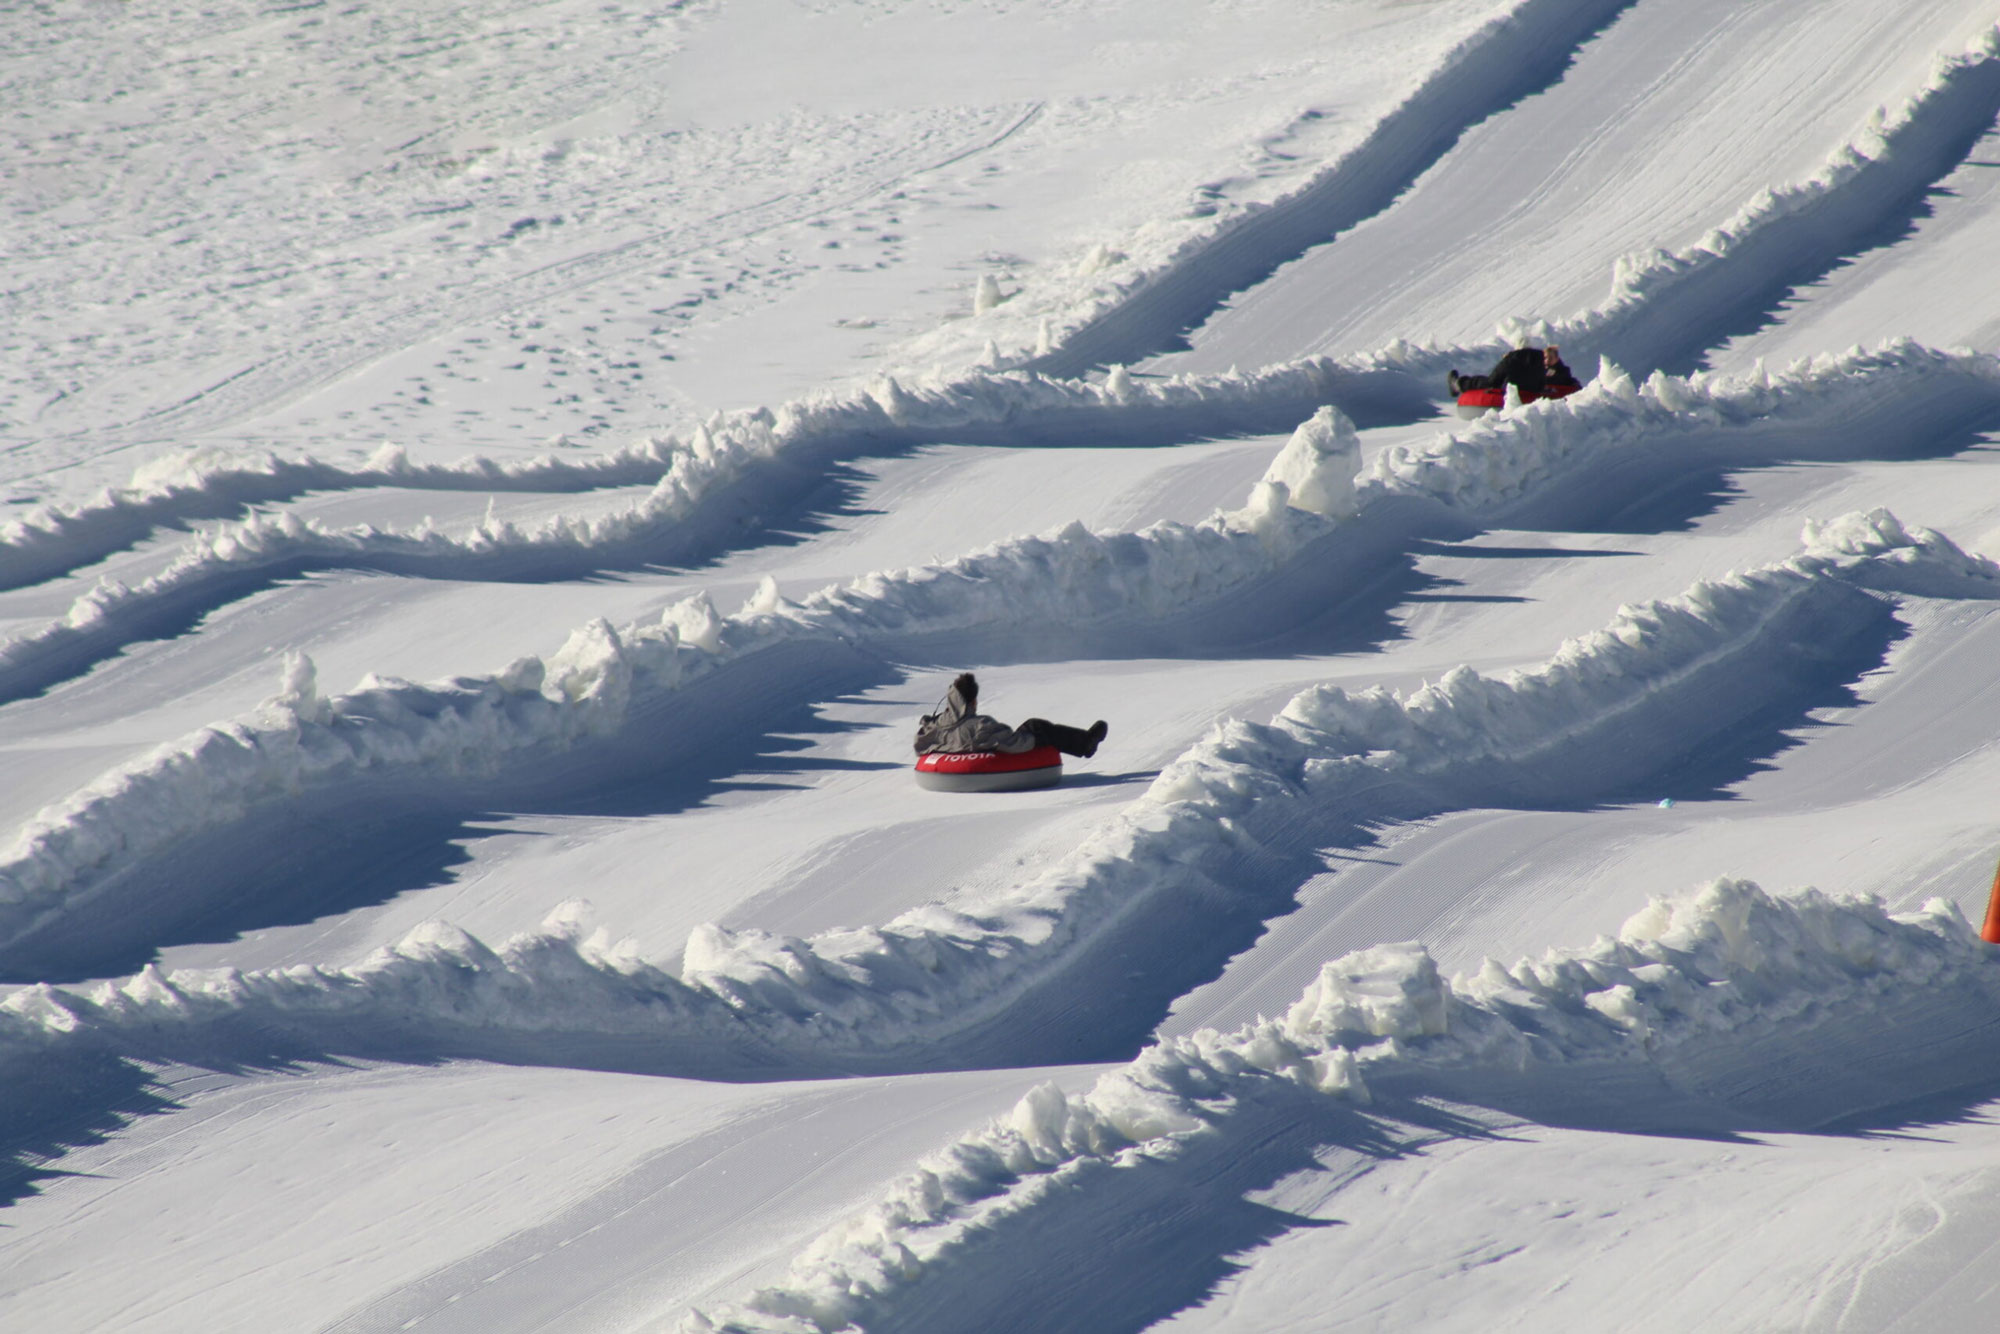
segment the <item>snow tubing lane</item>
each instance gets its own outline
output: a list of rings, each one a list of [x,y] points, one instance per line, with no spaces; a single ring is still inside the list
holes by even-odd
[[[1468,389],[1458,396],[1456,403],[1458,415],[1470,419],[1504,407],[1505,389]],[[1578,391],[1581,384],[1554,387],[1544,392],[1523,392],[1521,398],[1523,403],[1534,402],[1543,397],[1554,398],[1565,397]]]
[[[919,757],[914,768],[918,785],[929,790],[959,792],[1013,791],[1057,786],[1062,776],[1061,754],[1054,746],[1041,746],[1022,753],[974,752],[931,753]]]

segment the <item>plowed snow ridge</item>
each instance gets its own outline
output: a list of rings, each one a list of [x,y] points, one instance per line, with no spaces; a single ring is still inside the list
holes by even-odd
[[[1045,876],[992,893],[953,896],[882,925],[803,940],[703,927],[687,943],[678,979],[564,915],[551,933],[509,942],[497,952],[451,927],[428,927],[356,969],[292,969],[270,974],[145,971],[127,983],[106,983],[80,996],[39,984],[0,1002],[9,1065],[104,1049],[125,1053],[246,1019],[258,1034],[289,1033],[313,1048],[339,1050],[362,1034],[410,1034],[447,1052],[470,1030],[523,1036],[578,1032],[677,1040],[711,1061],[717,1048],[790,1053],[807,1064],[877,1056],[933,1061],[1088,944],[1166,895],[1190,886],[1227,899],[1232,890],[1209,869],[1255,853],[1264,839],[1383,782],[1550,757],[1633,710],[1685,690],[1709,698],[1717,669],[1788,651],[1788,637],[1767,638],[1796,604],[1834,586],[1861,585],[1973,598],[2000,597],[2000,566],[1880,512],[1809,529],[1807,549],[1787,563],[1700,585],[1674,601],[1627,609],[1608,630],[1564,646],[1544,667],[1497,680],[1463,668],[1405,698],[1377,688],[1356,696],[1333,686],[1305,690],[1268,726],[1227,722],[1161,772],[1147,794]],[[212,744],[302,765],[331,718],[302,671],[277,707],[292,723],[245,741],[218,734]],[[578,703],[620,698],[629,688],[630,667],[608,640],[584,670],[564,675]]]
[[[1416,1173],[1433,1143],[1491,1133],[1479,1118],[1750,1145],[1775,1132],[1925,1121],[1948,1139],[2000,1085],[2000,971],[1952,900],[1977,858],[2000,696],[1964,665],[1994,642],[1999,530],[1983,466],[2000,421],[2000,355],[1874,330],[1779,369],[1729,349],[1772,328],[1812,351],[1827,321],[1791,320],[1860,266],[1927,245],[1934,214],[1990,231],[1954,194],[2000,116],[2000,23],[1948,0],[1910,14],[1912,41],[1878,59],[1883,19],[1846,0],[1809,17],[1668,0],[1477,0],[1441,5],[1403,60],[1341,72],[1324,49],[1190,54],[1241,117],[1242,163],[1204,141],[1163,167],[1050,139],[1065,100],[1138,98],[1137,86],[965,67],[933,104],[924,84],[735,128],[741,103],[664,109],[682,44],[775,12],[722,1],[626,16],[567,0],[451,20],[447,41],[537,55],[519,107],[492,101],[492,64],[444,95],[428,83],[421,5],[302,87],[226,99],[201,84],[258,73],[260,24],[305,55],[366,8],[190,15],[133,106],[185,151],[211,100],[265,139],[262,229],[156,163],[180,207],[138,277],[72,278],[111,250],[78,222],[66,194],[94,167],[88,126],[130,160],[73,207],[148,185],[144,134],[113,103],[64,103],[66,134],[19,134],[26,318],[13,338],[49,363],[0,386],[8,419],[50,430],[7,450],[12,476],[171,435],[188,447],[85,502],[43,505],[0,524],[0,769],[56,797],[0,847],[0,1196],[29,1222],[0,1309],[164,1329],[212,1306],[255,1324],[299,1291],[296,1259],[225,1273],[181,1212],[249,1157],[209,1128],[204,1078],[266,1095],[301,1071],[378,1062],[386,1083],[446,1067],[501,1106],[537,1076],[622,1080],[617,1108],[664,1098],[630,1144],[617,1112],[570,1123],[603,1186],[555,1180],[555,1168],[463,1147],[474,1183],[423,1222],[360,1218],[389,1195],[323,1178],[260,1182],[270,1205],[369,1239],[298,1303],[340,1328],[649,1327],[682,1314],[683,1334],[1245,1326],[1269,1315],[1234,1277],[1313,1272],[1283,1315],[1417,1325],[1461,1294],[1454,1331],[1571,1282],[1526,1212],[1444,1262],[1495,1275],[1408,1302],[1394,1286],[1431,1281],[1401,1231],[1350,1280],[1310,1236],[1356,1199],[1333,1182],[1297,1213],[1273,1183],[1345,1151]],[[1087,248],[1009,229],[992,192],[883,204],[932,226],[925,281],[975,295],[932,332],[934,290],[906,278],[891,300],[922,306],[866,354],[801,347],[770,384],[599,455],[432,460],[463,417],[336,458],[341,378],[403,374],[433,335],[670,300],[663,259],[838,215],[858,234],[863,206],[926,179],[988,173],[1059,191],[1079,158],[1132,171],[1137,198],[1188,202]],[[1476,211],[1457,168],[1582,104],[1585,130],[1615,128],[1606,72],[1671,84],[1681,65],[1755,36],[1775,68],[1747,135],[1773,144],[1807,106],[1837,107],[1784,154],[1747,150],[1688,182],[1669,241],[1583,217],[1566,229],[1559,173],[1509,207],[1580,247],[1558,304],[1582,309],[1416,319],[1359,297],[1317,332],[1303,309],[1386,256],[1436,275],[1482,220],[1432,221],[1440,199]],[[1049,803],[909,808],[885,727],[959,654],[1099,707],[1130,772],[1074,775]],[[492,137],[497,161],[593,156],[497,241],[395,216],[434,188],[421,176],[342,179],[343,201],[295,190],[324,143],[284,142],[285,94],[371,100],[374,79],[418,101],[430,132],[369,160],[416,169],[411,144]],[[1911,1274],[1883,1257],[1906,1244],[1926,1265],[1976,1265],[1921,1170],[1900,1203],[1849,1189],[1888,1238],[1837,1275],[1778,1265],[1701,1309],[1664,1303],[1676,1326],[1796,1324],[1770,1292]],[[1443,376],[1526,340],[1561,342],[1587,387],[1433,430]],[[975,8],[1151,73],[1159,32],[1109,30],[1114,8],[1001,1]],[[801,29],[865,18],[847,53],[934,42],[970,10],[871,1],[786,7]],[[1812,866],[1879,895],[1765,891],[1717,849],[1858,832]],[[1629,867],[1675,838],[1676,887],[1590,946],[1447,977],[1438,963],[1574,940],[1627,916]],[[977,1074],[999,1118],[953,1140],[904,1130],[912,1088]],[[1557,1204],[1612,1222],[1591,1257],[1638,1270],[1615,1175],[1563,1181]],[[722,298],[670,317],[705,326],[717,360],[767,339]],[[413,520],[422,492],[503,495],[529,518]],[[286,1153],[354,1148],[340,1093],[287,1131]],[[26,38],[54,101],[94,79],[69,38]],[[460,654],[500,669],[341,692],[319,680],[356,666],[426,677]],[[619,186],[612,149],[726,171]],[[647,1234],[668,1212],[714,1230],[716,1269]],[[770,1193],[725,1217],[731,1157],[769,1156]],[[768,49],[703,48],[725,79],[785,73]],[[534,1177],[542,1202],[488,1223],[476,1192]],[[848,329],[859,280],[788,311]],[[1972,1301],[1933,1291],[1901,1318],[1948,1326]],[[874,1171],[842,1162],[844,1123],[883,1137]],[[123,349],[146,374],[63,401]],[[1807,38],[1817,24],[1845,63],[1815,85]],[[412,671],[405,658],[434,607],[448,636]],[[413,1155],[391,1123],[369,1160],[404,1173]],[[1821,1323],[1872,1327],[1865,1306],[1812,1299]],[[672,1123],[692,1080],[717,1138]],[[1062,172],[1006,177],[1030,153],[1068,154]],[[748,761],[715,731],[764,732]]]
[[[931,1155],[873,1207],[829,1232],[800,1257],[786,1281],[730,1306],[689,1315],[682,1334],[750,1334],[894,1327],[941,1299],[935,1287],[955,1263],[980,1263],[975,1246],[998,1228],[1073,1208],[1079,1192],[1140,1195],[1145,1174],[1172,1175],[1187,1158],[1254,1152],[1259,1129],[1236,1130],[1255,1103],[1299,1095],[1369,1103],[1371,1082],[1393,1086],[1402,1097],[1452,1091],[1482,1074],[1537,1078],[1559,1087],[1582,1067],[1628,1066],[1653,1072],[1666,1088],[1757,1112],[1787,1105],[1782,1082],[1750,1068],[1831,1034],[1844,1064],[1872,1068],[1868,1081],[1814,1098],[1812,1114],[1829,1120],[1869,1109],[1874,1099],[1916,1097],[1997,1065],[1990,1049],[2000,1022],[2000,986],[1987,949],[1951,904],[1935,901],[1915,916],[1891,916],[1877,903],[1811,894],[1774,898],[1748,882],[1724,880],[1635,916],[1615,939],[1446,981],[1421,945],[1387,945],[1332,961],[1286,1015],[1225,1034],[1207,1030],[1158,1044],[1078,1097],[1043,1084],[1002,1120]],[[1951,1038],[1912,1053],[1910,1024],[1940,1026]]]
[[[115,772],[29,823],[0,861],[0,945],[90,901],[93,885],[191,832],[249,818],[262,803],[287,802],[365,774],[422,773],[442,779],[497,771],[527,755],[576,748],[617,732],[636,707],[762,649],[801,639],[855,640],[1033,623],[1080,624],[1105,617],[1169,619],[1295,560],[1355,506],[1389,494],[1423,495],[1473,509],[1498,507],[1636,441],[1770,420],[1839,422],[1861,405],[1969,393],[1983,401],[2000,392],[2000,360],[1969,354],[1942,354],[1904,343],[1874,353],[1829,357],[1784,375],[1655,377],[1640,387],[1610,367],[1583,393],[1442,435],[1422,449],[1399,448],[1379,458],[1358,492],[1349,481],[1356,463],[1351,427],[1343,439],[1308,424],[1246,508],[1194,525],[1160,524],[1136,534],[1098,535],[1076,526],[1047,538],[1021,539],[934,569],[879,573],[788,603],[770,581],[741,612],[724,618],[701,593],[675,606],[655,625],[583,626],[551,661],[525,657],[497,676],[461,679],[447,687],[383,685],[348,696],[320,697],[310,661],[295,663],[267,719],[221,724]],[[52,651],[116,618],[128,599],[114,597],[39,641]],[[1289,504],[1292,492],[1311,492],[1308,510]],[[257,547],[226,547],[255,561]],[[129,604],[150,605],[144,589]]]
[[[1264,429],[1301,420],[1317,404],[1392,377],[1401,402],[1422,403],[1445,368],[1489,359],[1531,330],[1516,329],[1490,344],[1436,348],[1402,342],[1362,358],[1312,358],[1254,373],[1135,381],[1116,372],[1108,383],[1053,379],[1036,372],[989,373],[907,387],[885,374],[864,393],[828,394],[770,409],[718,414],[684,440],[668,434],[591,461],[470,459],[455,465],[414,466],[392,445],[358,469],[309,458],[224,460],[202,452],[149,464],[131,484],[85,507],[42,507],[1,527],[0,587],[13,587],[87,565],[162,522],[178,522],[316,491],[389,485],[454,490],[571,490],[650,484],[655,493],[626,515],[582,520],[551,518],[540,531],[479,530],[461,539],[355,530],[327,533],[314,524],[259,518],[204,536],[148,594],[154,597],[207,575],[280,562],[427,560],[438,574],[476,575],[480,561],[549,552],[567,569],[581,558],[616,566],[622,547],[660,538],[690,519],[704,500],[780,452],[828,460],[870,447],[956,439],[1122,431],[1184,439],[1218,429]],[[1957,161],[1949,154],[2000,112],[2000,31],[1956,55],[1939,55],[1931,82],[1896,107],[1884,107],[1810,179],[1764,192],[1687,251],[1636,255],[1620,265],[1601,306],[1532,331],[1593,358],[1600,353],[1643,376],[1683,349],[1639,341],[1646,328],[1683,329],[1753,272],[1769,286],[1773,250],[1787,255],[1777,288],[1831,262],[1880,227],[1883,212],[1901,205]],[[95,619],[88,606],[129,592],[107,588],[79,603],[70,620]],[[1166,276],[1201,261],[1183,257],[1163,262]],[[1148,291],[1173,283],[1163,276],[1142,285]]]

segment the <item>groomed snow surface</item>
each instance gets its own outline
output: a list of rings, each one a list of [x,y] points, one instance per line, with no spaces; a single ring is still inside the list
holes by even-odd
[[[1244,3],[843,0],[305,6],[158,2],[0,16],[9,255],[0,385],[0,1329],[59,1331],[1986,1330],[2000,1296],[1988,1259],[2000,1221],[2000,951],[1977,937],[1995,864],[2000,758],[2000,325],[1985,294],[2000,235],[2000,24],[1973,1],[1469,0]],[[932,794],[908,773],[914,721],[966,669],[996,715],[1110,722],[1106,745],[1039,793]],[[1441,387],[1523,339],[1560,342],[1584,391],[1460,422]]]

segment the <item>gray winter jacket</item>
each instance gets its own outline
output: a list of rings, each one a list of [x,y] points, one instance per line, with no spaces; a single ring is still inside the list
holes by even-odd
[[[1022,753],[1035,748],[1037,743],[1032,733],[1004,725],[992,717],[974,712],[974,702],[967,699],[955,683],[947,694],[945,707],[938,713],[926,715],[919,722],[914,747],[916,754],[981,752]]]

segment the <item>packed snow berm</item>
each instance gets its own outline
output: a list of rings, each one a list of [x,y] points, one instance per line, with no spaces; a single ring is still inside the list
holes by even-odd
[[[530,0],[508,6],[136,2],[0,14],[8,255],[0,342],[0,1328],[45,1331],[836,1331],[1986,1329],[2000,1145],[2000,949],[1979,937],[2000,850],[2000,315],[1988,297],[2000,212],[2000,13],[1970,0],[1348,0],[981,0]],[[1105,744],[1037,791],[930,792],[911,774],[913,728],[963,670],[1001,720],[1109,721]],[[1554,343],[1585,386],[1460,421],[1446,378]]]

